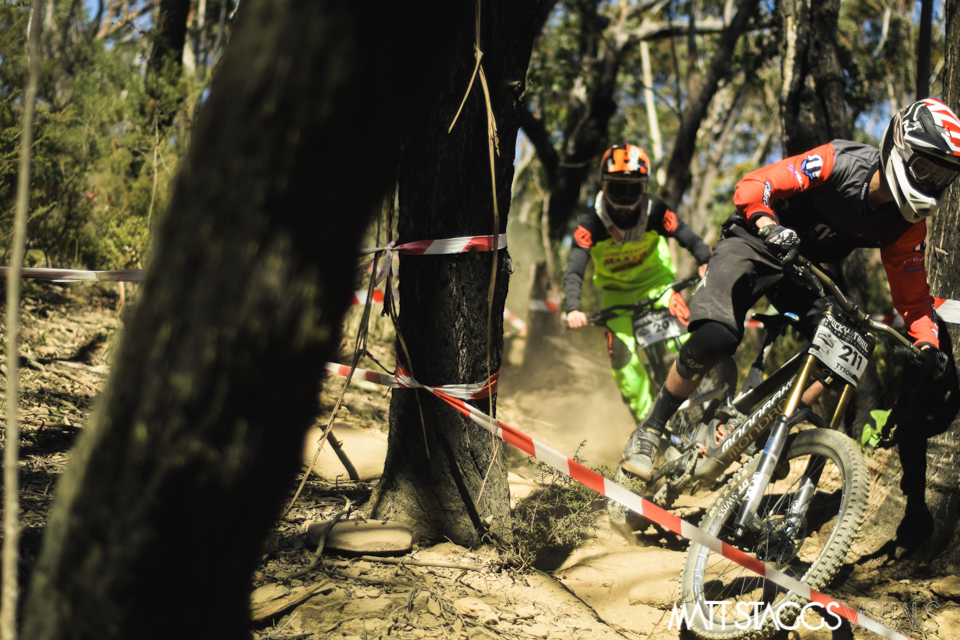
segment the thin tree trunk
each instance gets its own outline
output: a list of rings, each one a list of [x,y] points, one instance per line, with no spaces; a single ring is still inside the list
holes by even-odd
[[[931,52],[931,41],[933,0],[921,0],[921,8],[917,54],[916,101],[930,96]]]
[[[2,564],[2,597],[0,601],[0,639],[5,640],[17,640],[17,614],[20,589],[18,572],[19,568],[20,515],[19,492],[19,342],[20,278],[25,252],[31,177],[31,158],[34,133],[34,117],[41,65],[42,0],[34,0],[27,36],[28,66],[28,78],[22,101],[23,109],[12,257],[6,279],[7,297],[6,303],[7,361],[6,386],[7,415],[3,459],[4,506]]]
[[[451,17],[460,6],[439,0],[400,4],[380,0],[363,4],[296,0],[245,0],[235,32],[206,102],[159,233],[138,306],[125,331],[100,409],[75,450],[58,492],[26,606],[24,636],[33,640],[61,638],[250,638],[249,588],[263,541],[294,482],[306,430],[316,418],[325,362],[335,358],[362,232],[395,178],[403,130],[427,97],[436,95],[435,72],[447,59]]]
[[[456,44],[445,53],[454,63],[441,91],[433,96],[433,107],[417,119],[411,139],[404,148],[399,179],[399,241],[412,241],[505,233],[513,171],[513,156],[519,123],[518,107],[532,45],[540,26],[541,0],[484,0],[480,20],[480,45],[502,156],[495,159],[496,211],[492,186],[486,106],[480,84],[475,82],[451,131],[450,126],[474,71],[475,18],[471,17],[455,25]],[[436,540],[445,538],[462,545],[477,544],[486,533],[506,539],[511,536],[508,487],[500,442],[447,405],[423,391],[395,390],[391,402],[389,442],[384,474],[370,507],[372,516],[410,523],[417,535]],[[400,256],[400,359],[420,384],[433,385],[481,382],[500,368],[502,351],[502,318],[507,289],[506,251],[430,256]],[[488,399],[477,403],[486,414],[492,408]],[[495,285],[491,288],[491,269],[496,259]]]

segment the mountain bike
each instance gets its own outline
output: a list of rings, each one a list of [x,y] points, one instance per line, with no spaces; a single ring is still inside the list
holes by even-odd
[[[675,459],[655,470],[649,485],[657,502],[668,505],[681,491],[721,490],[699,524],[704,531],[818,590],[837,573],[861,526],[867,502],[868,479],[865,460],[854,441],[836,429],[880,335],[895,342],[894,352],[919,362],[921,352],[892,327],[876,322],[850,302],[824,272],[794,252],[783,259],[787,274],[814,291],[824,305],[812,341],[761,382],[746,385],[736,397],[723,397],[710,418],[695,427],[687,423],[674,434]],[[793,624],[801,607],[799,595],[782,589],[702,545],[691,542],[681,576],[681,597],[688,626],[700,638],[715,640],[768,638],[783,625]],[[828,421],[800,402],[804,390],[815,381],[838,389],[838,400]],[[766,331],[766,338],[751,371],[757,381],[766,348],[799,318],[791,314],[755,315]]]

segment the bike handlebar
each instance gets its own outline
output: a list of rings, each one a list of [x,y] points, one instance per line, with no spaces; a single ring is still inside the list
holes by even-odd
[[[625,311],[638,311],[654,305],[667,291],[671,290],[679,292],[700,281],[700,277],[695,275],[672,283],[664,287],[647,299],[628,304],[613,305],[602,309],[587,316],[588,324],[600,326],[604,325],[607,320],[622,315],[620,312]]]
[[[854,303],[848,299],[828,275],[804,257],[800,256],[797,248],[793,248],[781,260],[782,264],[820,297],[826,297],[825,289],[834,297],[842,310],[854,318],[859,324],[864,325],[877,332],[893,338],[899,344],[894,347],[894,353],[906,356],[918,363],[922,358],[922,352],[896,330],[888,325],[873,320]]]

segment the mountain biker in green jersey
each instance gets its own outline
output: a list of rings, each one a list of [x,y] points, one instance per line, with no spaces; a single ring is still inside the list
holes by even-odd
[[[564,277],[564,283],[568,326],[574,330],[588,325],[587,316],[579,309],[584,271],[590,257],[594,264],[593,283],[603,290],[603,305],[629,304],[648,297],[676,280],[676,269],[672,263],[665,238],[673,237],[696,258],[702,277],[711,254],[709,249],[699,236],[658,198],[646,192],[650,169],[649,159],[641,148],[630,144],[612,146],[603,156],[600,168],[601,190],[589,211],[580,216]],[[639,425],[652,406],[653,400],[647,373],[636,351],[631,317],[625,316],[608,320],[606,328],[608,347],[614,378],[624,400]],[[661,301],[661,306],[666,307],[685,325],[689,312],[680,294],[668,292]]]

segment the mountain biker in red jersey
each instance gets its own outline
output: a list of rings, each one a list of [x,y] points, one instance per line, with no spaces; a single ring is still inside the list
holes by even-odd
[[[949,372],[949,356],[939,349],[935,308],[943,301],[932,298],[927,284],[924,257],[927,218],[937,210],[941,196],[960,170],[960,118],[940,100],[928,98],[905,107],[892,118],[885,131],[879,149],[851,141],[837,140],[752,172],[739,182],[734,198],[736,213],[725,223],[707,270],[691,301],[690,339],[684,344],[646,422],[629,437],[620,465],[625,471],[648,480],[663,427],[698,384],[699,378],[722,358],[733,355],[743,337],[744,321],[750,308],[765,294],[780,312],[794,312],[804,320],[802,330],[812,336],[818,312],[813,294],[784,275],[778,256],[799,245],[800,253],[814,262],[838,262],[858,247],[879,247],[893,301],[916,345],[924,350],[924,370],[938,378]]]
[[[575,329],[588,325],[587,316],[579,310],[584,270],[592,257],[594,267],[593,283],[602,289],[604,306],[633,303],[648,298],[675,280],[675,272],[665,238],[672,237],[695,257],[701,268],[701,276],[710,257],[710,250],[697,234],[659,199],[645,192],[650,170],[650,163],[643,149],[634,145],[625,144],[612,147],[603,156],[600,167],[601,189],[591,210],[580,216],[564,277],[564,282],[568,327]],[[615,382],[638,425],[653,405],[653,395],[645,368],[636,351],[631,317],[624,316],[608,320],[606,328],[609,352]],[[666,294],[661,303],[684,322],[689,309],[679,294]]]

